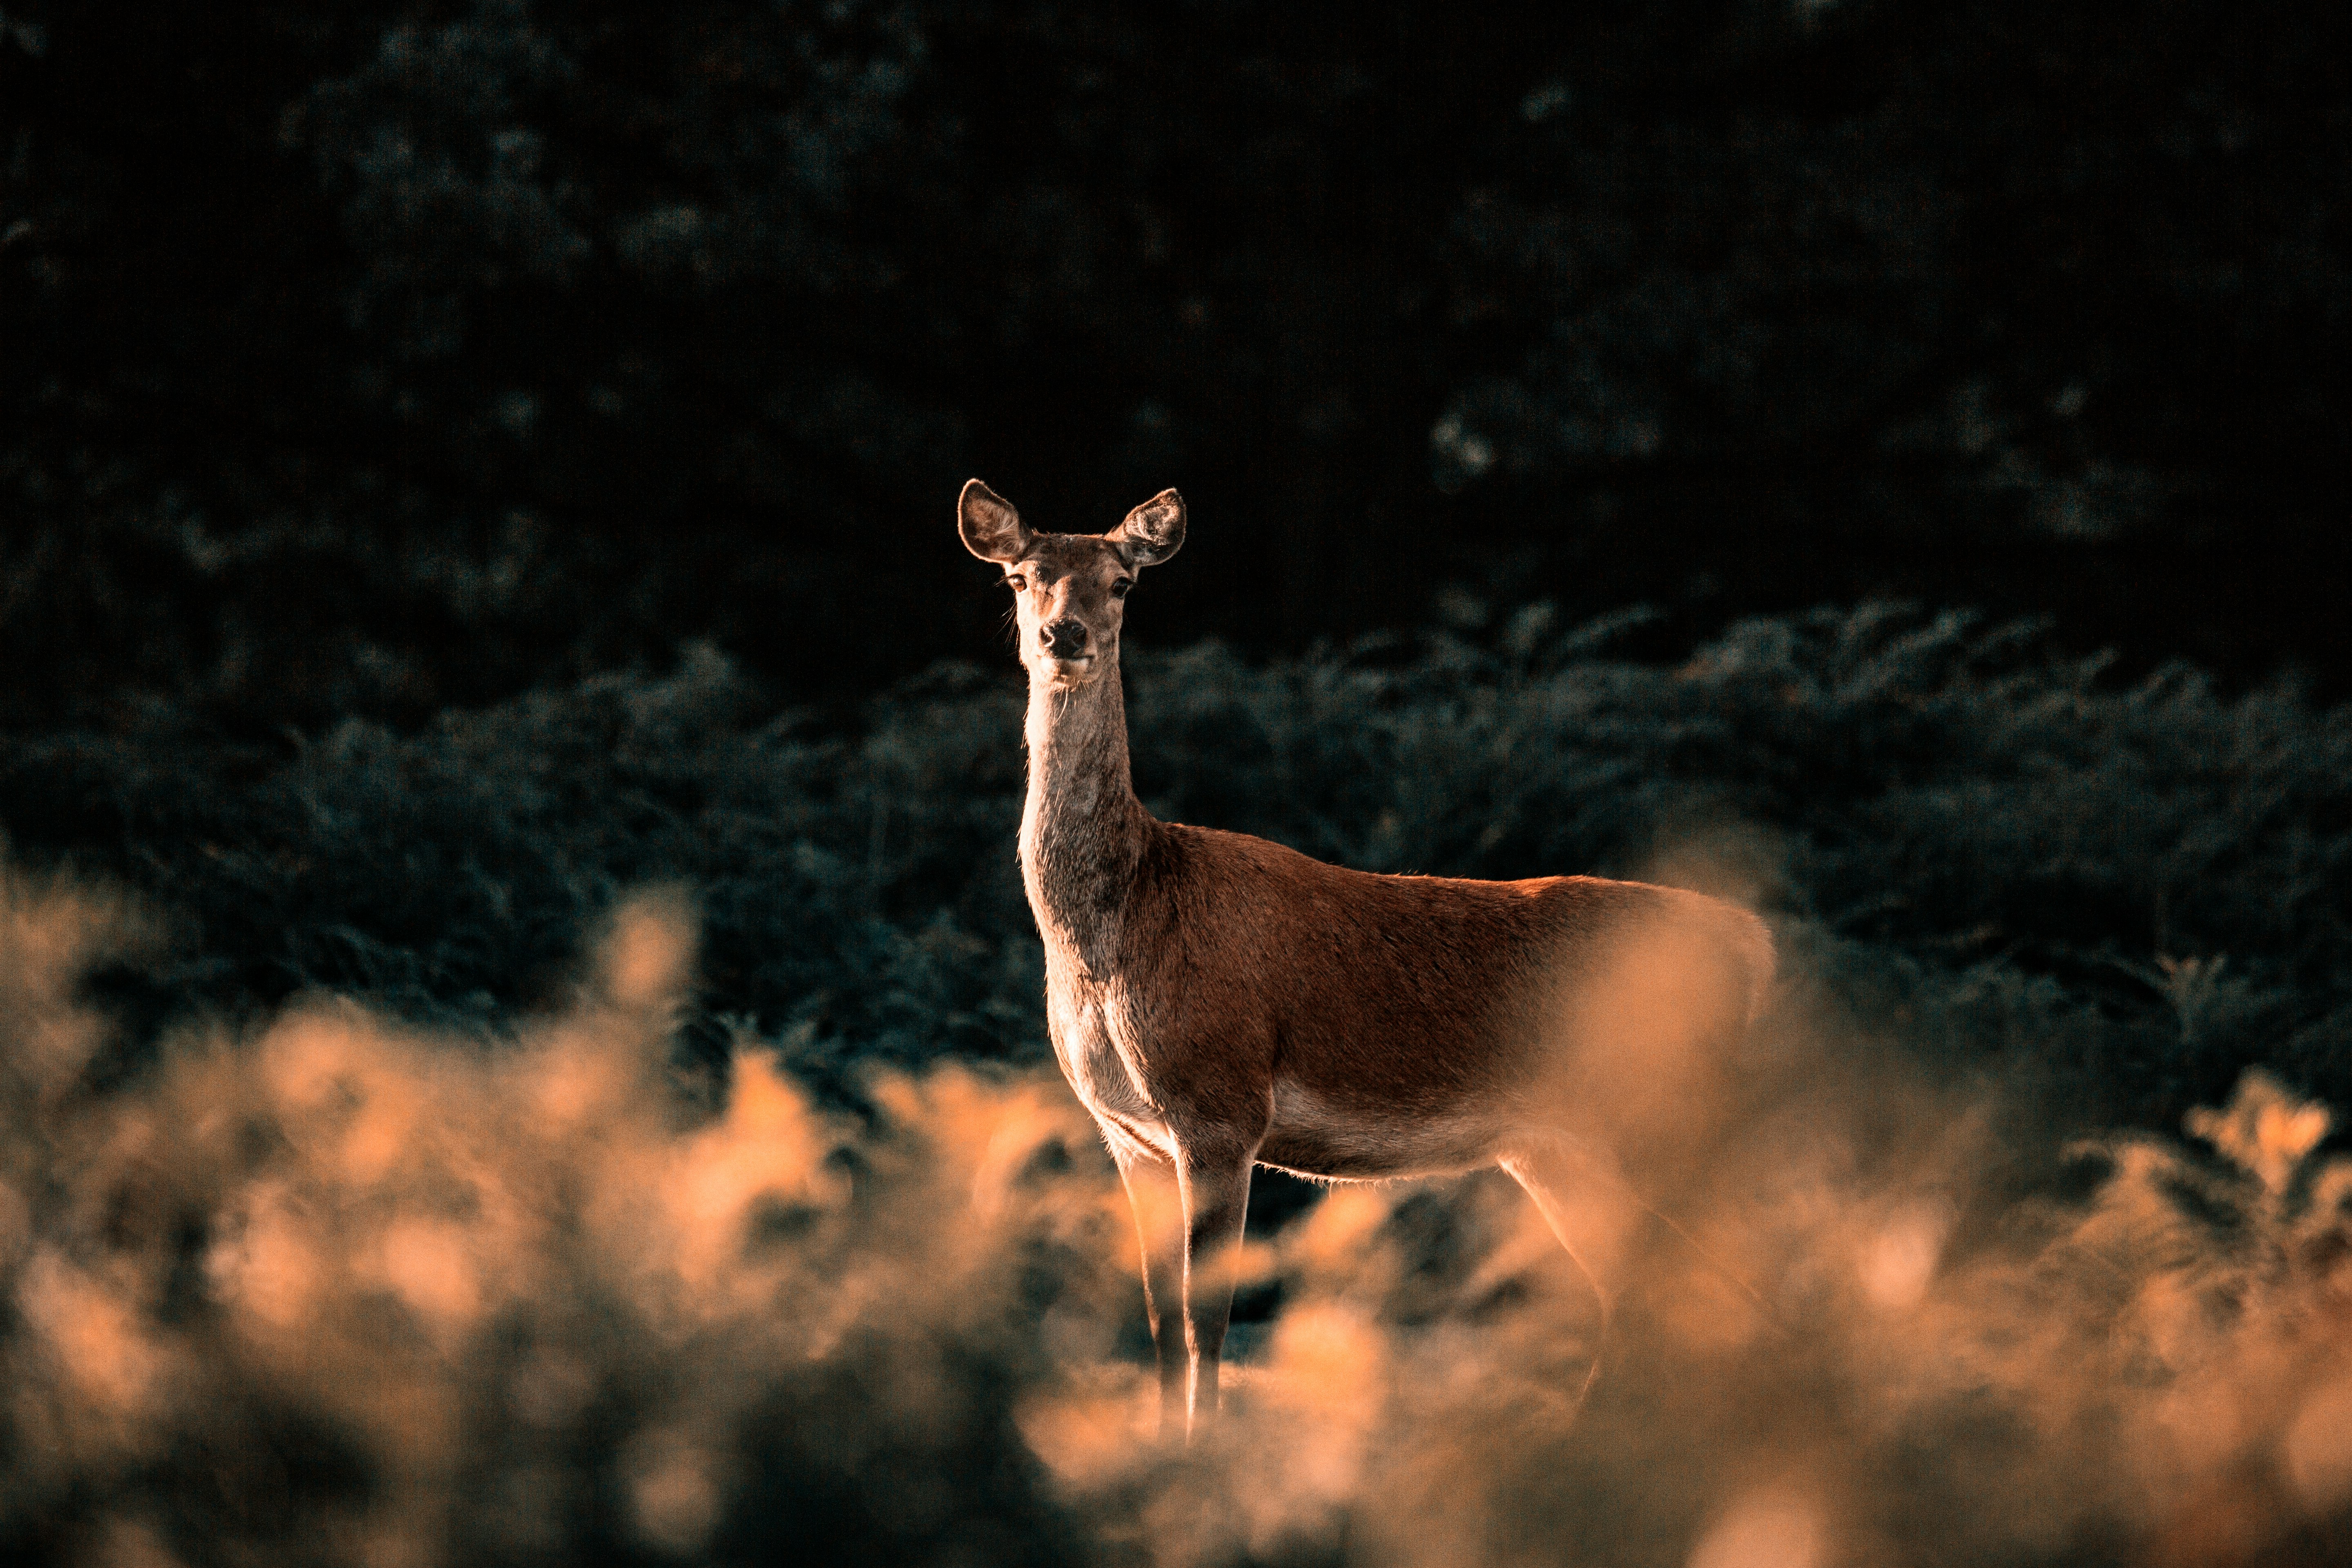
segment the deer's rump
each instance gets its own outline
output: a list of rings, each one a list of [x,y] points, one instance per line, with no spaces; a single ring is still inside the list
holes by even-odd
[[[1142,991],[1163,999],[1134,1044],[1170,1099],[1214,1117],[1271,1117],[1260,1159],[1312,1175],[1365,1179],[1464,1168],[1486,1162],[1531,1132],[1556,1131],[1614,1145],[1665,1131],[1693,1112],[1770,978],[1770,940],[1754,916],[1703,896],[1640,883],[1568,876],[1505,882],[1377,875],[1332,867],[1261,839],[1208,829],[1155,824],[1124,921],[1123,966],[1154,978]]]

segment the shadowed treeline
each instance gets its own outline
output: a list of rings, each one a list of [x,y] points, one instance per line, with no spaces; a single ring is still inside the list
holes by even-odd
[[[131,725],[162,710],[249,737],[359,713],[404,724],[707,641],[796,698],[861,696],[983,637],[993,603],[944,531],[954,486],[980,472],[1051,529],[1097,530],[1167,484],[1181,487],[1200,521],[1184,563],[1152,587],[1170,641],[1213,634],[1259,654],[1427,617],[1435,584],[1591,613],[1643,598],[1666,607],[1653,649],[1676,655],[1738,615],[1887,595],[2057,616],[2075,647],[2120,647],[2137,668],[2184,655],[2237,682],[2296,660],[2344,690],[2341,498],[2352,127],[2344,9],[2321,3],[1753,3],[1336,6],[1051,0],[751,5],[737,0],[13,0],[0,17],[0,656],[43,677],[0,686],[0,722]]]
[[[108,1029],[72,1002],[75,973],[138,936],[119,901],[13,872],[0,885],[0,1546],[23,1560],[98,1564],[766,1562],[1488,1564],[2326,1563],[2352,1544],[2352,1168],[2314,1154],[2329,1117],[2250,1073],[2227,1109],[2191,1120],[2205,1153],[2137,1135],[2073,1150],[2072,1186],[2029,1189],[2008,1173],[2053,1154],[2000,1098],[1924,1080],[1870,1003],[1802,963],[1733,1072],[1747,1105],[1677,1177],[1676,1224],[1637,1237],[1606,1374],[1590,1402],[1574,1398],[1594,1345],[1582,1295],[1531,1208],[1501,1179],[1341,1190],[1251,1247],[1244,1271],[1280,1300],[1239,1373],[1228,1417],[1190,1452],[1154,1447],[1125,1200],[1081,1112],[1052,1075],[868,1072],[851,1111],[824,1111],[747,1037],[714,1092],[670,1077],[665,1037],[692,973],[694,932],[672,897],[622,903],[571,994],[493,1052],[320,996],[244,1029],[193,1028],[105,1089],[88,1078]]]

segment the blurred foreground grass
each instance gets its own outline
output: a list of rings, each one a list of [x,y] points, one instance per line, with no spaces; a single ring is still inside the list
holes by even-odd
[[[1588,870],[1691,882],[1755,903],[1812,972],[1953,1070],[2029,1074],[2070,1115],[2168,1126],[2261,1063],[2298,1091],[2352,1104],[2352,715],[2315,710],[2286,685],[2229,697],[2185,668],[2126,688],[2042,651],[2032,632],[1880,606],[1742,623],[1675,668],[1612,658],[1609,641],[1635,616],[1562,630],[1537,605],[1475,638],[1434,632],[1261,665],[1212,645],[1129,657],[1137,787],[1160,816],[1257,833],[1362,868],[1502,877]],[[420,1022],[488,1031],[566,995],[580,940],[625,889],[672,883],[697,905],[705,947],[685,1039],[710,1061],[737,1027],[786,1041],[796,1068],[827,1083],[851,1060],[1033,1059],[1043,1054],[1040,962],[1013,853],[1022,784],[1019,676],[1012,668],[942,667],[872,704],[851,732],[774,707],[712,652],[697,650],[663,679],[611,675],[399,734],[357,721],[269,748],[215,743],[161,723],[117,733],[16,735],[0,742],[0,814],[20,861],[94,870],[136,889],[165,921],[161,944],[96,979],[138,1044],[190,1009],[242,1017],[313,987],[357,994]]]

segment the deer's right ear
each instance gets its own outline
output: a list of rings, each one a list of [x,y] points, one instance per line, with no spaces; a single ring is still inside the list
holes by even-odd
[[[1016,510],[975,478],[964,486],[958,503],[959,532],[964,543],[973,554],[984,560],[1003,563],[1014,563],[1027,553],[1034,537],[1023,523]]]

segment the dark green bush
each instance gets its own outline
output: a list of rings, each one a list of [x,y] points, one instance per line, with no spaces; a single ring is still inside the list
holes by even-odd
[[[1137,788],[1160,816],[1254,832],[1364,868],[1495,877],[1577,871],[1687,877],[1753,899],[1778,924],[1796,971],[1955,1070],[2031,1068],[2085,1115],[2170,1122],[2258,1062],[2319,1099],[2352,1101],[2352,721],[2281,685],[2231,697],[2182,668],[2128,687],[2041,650],[2034,632],[1882,606],[1741,623],[1672,668],[1609,657],[1624,617],[1560,633],[1537,605],[1481,641],[1440,632],[1260,664],[1213,644],[1129,657]],[[496,1032],[511,1011],[562,1000],[581,935],[626,887],[682,884],[703,916],[702,986],[688,1037],[713,1049],[732,1026],[786,1039],[817,1075],[851,1058],[1031,1058],[1043,1051],[1039,955],[1013,855],[1023,777],[1018,672],[946,665],[870,705],[854,734],[772,707],[715,654],[693,651],[667,677],[611,675],[399,734],[357,721],[268,751],[173,734],[14,736],[0,753],[0,811],[24,856],[119,875],[183,921],[173,958],[119,985],[149,1020],[193,1006],[236,1014],[313,987],[363,993],[414,1015]]]

